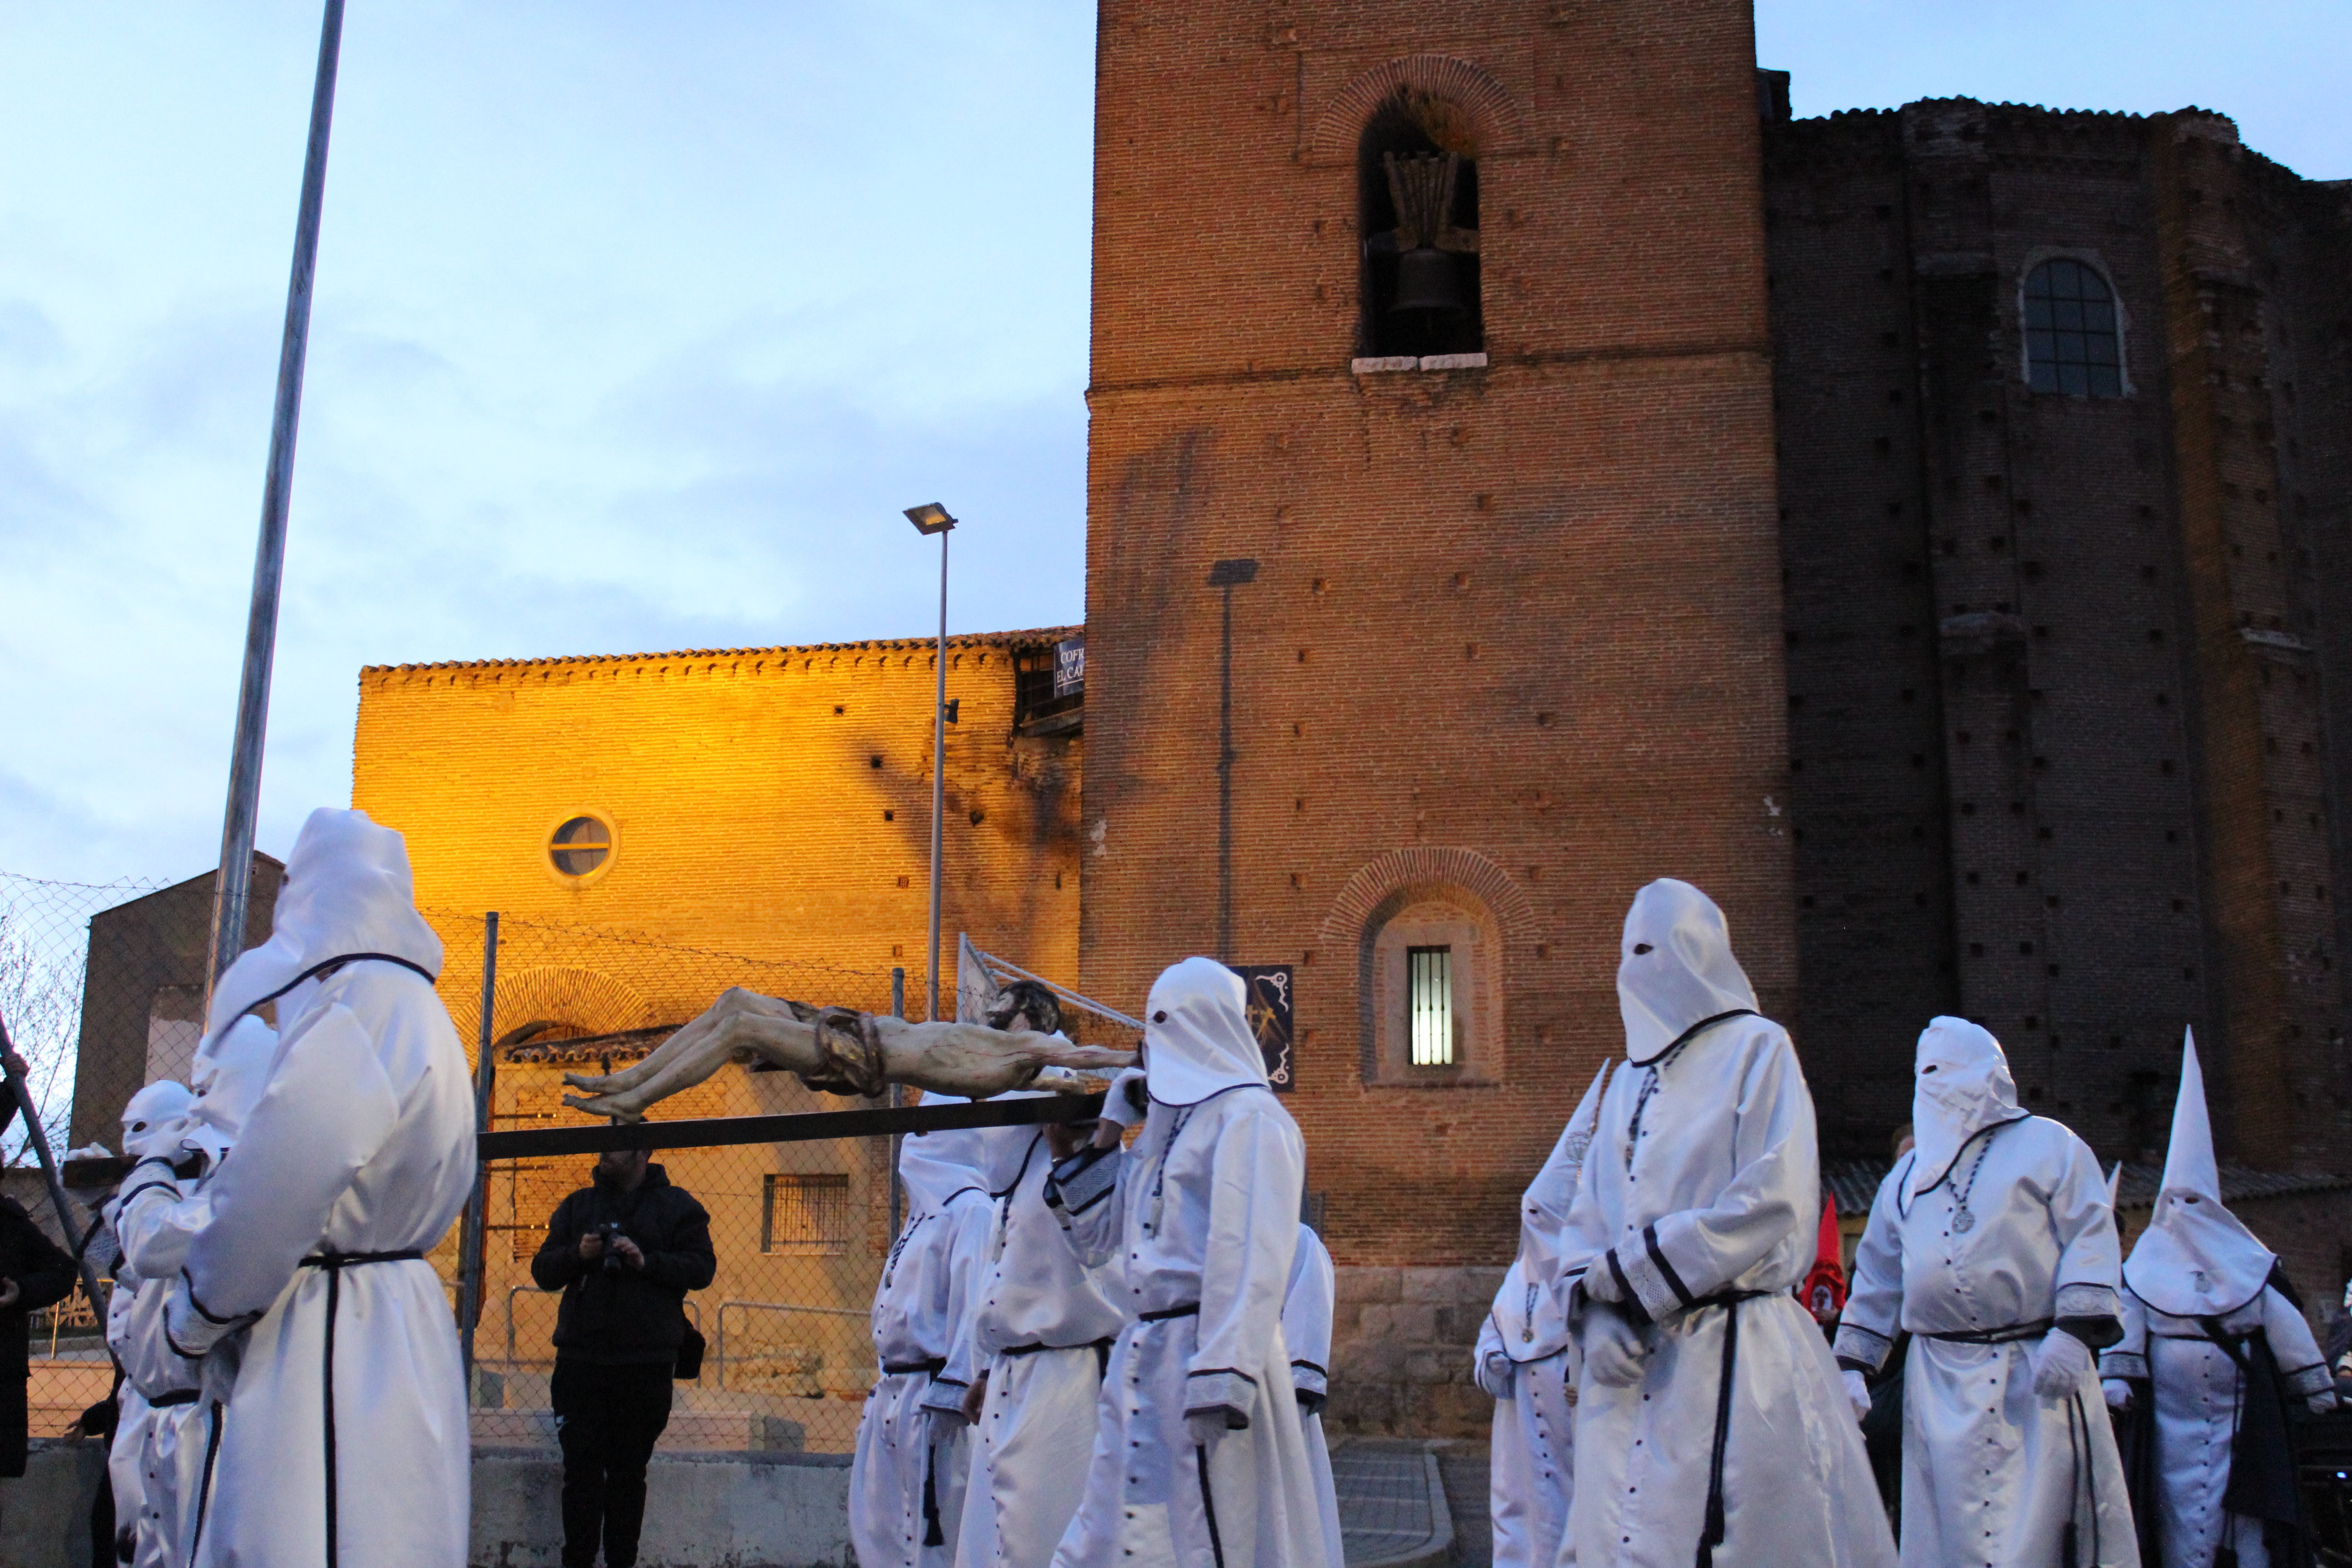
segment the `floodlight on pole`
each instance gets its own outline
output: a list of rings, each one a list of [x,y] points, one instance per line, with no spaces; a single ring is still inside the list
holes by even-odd
[[[934,502],[904,510],[904,514],[921,535],[938,535],[940,544],[940,619],[936,655],[933,784],[930,820],[930,850],[927,987],[927,1019],[937,1020],[940,1015],[940,976],[941,938],[942,845],[944,802],[944,729],[950,714],[945,692],[948,584],[948,534],[958,522],[940,503]]]

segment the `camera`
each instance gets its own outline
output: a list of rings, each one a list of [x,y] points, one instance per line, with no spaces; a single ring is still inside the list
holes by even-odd
[[[617,1242],[625,1238],[625,1230],[619,1221],[605,1221],[594,1226],[594,1233],[603,1237],[604,1248],[601,1260],[603,1269],[607,1272],[618,1271],[624,1267],[623,1260],[614,1249]]]

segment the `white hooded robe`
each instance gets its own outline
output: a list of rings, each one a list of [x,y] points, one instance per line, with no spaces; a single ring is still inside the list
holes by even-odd
[[[1608,1070],[1604,1068],[1587,1090],[1521,1202],[1520,1247],[1484,1322],[1474,1355],[1480,1384],[1496,1400],[1490,1450],[1490,1513],[1493,1562],[1500,1568],[1551,1568],[1566,1535],[1574,1487],[1572,1345],[1559,1268],[1561,1242],[1598,1117]]]
[[[1118,1262],[1120,1305],[1136,1315],[1116,1342],[1104,1384],[1083,1500],[1053,1560],[1059,1568],[1149,1568],[1218,1564],[1224,1568],[1327,1568],[1328,1552],[1311,1463],[1299,1421],[1280,1317],[1297,1245],[1305,1151],[1297,1128],[1267,1085],[1261,1054],[1246,1023],[1242,980],[1213,960],[1189,958],[1160,974],[1146,1004],[1145,1065],[1150,1105],[1132,1151],[1087,1152],[1057,1167],[1048,1192],[1088,1263]],[[1203,1447],[1192,1443],[1187,1411],[1232,1410],[1246,1422]]]
[[[2263,1523],[2225,1509],[2245,1379],[2233,1354],[2255,1333],[2265,1337],[2289,1396],[2332,1402],[2332,1380],[2307,1321],[2270,1281],[2277,1258],[2223,1205],[2198,1056],[2191,1037],[2184,1042],[2182,1074],[2162,1182],[2152,1220],[2125,1264],[2124,1338],[2101,1357],[2104,1376],[2145,1381],[2154,1398],[2158,1516],[2154,1522],[2163,1568],[2209,1568],[2225,1544],[2236,1551],[2239,1568],[2270,1568]],[[2217,1321],[2229,1348],[2208,1335],[2208,1320]]]
[[[956,1561],[961,1568],[1046,1568],[1080,1499],[1074,1479],[1083,1476],[1093,1448],[1095,1416],[1108,1349],[1126,1320],[1115,1300],[1111,1268],[1085,1265],[1043,1196],[1052,1163],[1042,1131],[1021,1129],[1026,1142],[1017,1175],[997,1200],[972,1330],[974,1364],[987,1369],[987,1387],[973,1447]]]
[[[862,1411],[850,1479],[850,1531],[862,1568],[948,1568],[956,1559],[972,1448],[968,1429],[937,1440],[931,1410],[957,1410],[978,1371],[971,1333],[994,1216],[991,1181],[1010,1184],[1022,1145],[1034,1134],[1031,1128],[987,1128],[918,1133],[903,1140],[898,1162],[909,1212],[877,1286],[870,1321],[881,1373]],[[945,1096],[926,1098],[925,1103],[963,1103]]]
[[[1316,1232],[1302,1221],[1282,1312],[1282,1325],[1309,1460],[1329,1564],[1344,1564],[1343,1537],[1336,1500],[1336,1488],[1322,1422],[1321,1405],[1328,1400],[1337,1277],[1328,1251]],[[1310,1395],[1316,1408],[1307,1407]]]
[[[2086,1370],[2071,1395],[2044,1400],[2035,1391],[2032,1354],[2057,1319],[2108,1319],[2118,1313],[2118,1244],[2104,1177],[2090,1148],[2060,1122],[2029,1115],[2020,1107],[1997,1041],[1967,1020],[1937,1017],[1920,1037],[1914,1113],[1916,1145],[1882,1182],[1856,1253],[1853,1280],[1835,1344],[1838,1357],[1875,1371],[1900,1328],[1912,1333],[1905,1373],[1903,1568],[2008,1568],[2059,1563],[2062,1534],[2071,1520],[2084,1568],[2137,1568],[2138,1556],[2119,1458],[2095,1375]]]
[[[265,1088],[278,1037],[257,1017],[247,1016],[206,1039],[193,1063],[194,1095],[178,1147],[137,1165],[117,1201],[114,1226],[126,1276],[146,1285],[125,1295],[120,1278],[110,1306],[109,1342],[131,1386],[139,1387],[153,1403],[143,1434],[137,1518],[133,1522],[135,1563],[183,1565],[188,1563],[200,1529],[205,1481],[205,1466],[222,1416],[220,1399],[203,1391],[202,1363],[181,1356],[170,1344],[164,1318],[171,1287],[185,1262],[189,1240],[205,1221],[204,1186]],[[173,1168],[183,1158],[194,1158],[199,1169],[184,1181]],[[118,1489],[118,1518],[123,1516],[123,1498]]]
[[[108,1342],[125,1374],[118,1389],[118,1420],[107,1463],[119,1538],[131,1535],[134,1568],[162,1568],[169,1563],[167,1536],[149,1518],[147,1486],[158,1427],[194,1391],[132,1375],[123,1357],[141,1292],[158,1298],[168,1290],[168,1275],[161,1281],[143,1279],[124,1257],[115,1263],[105,1326]],[[160,1157],[167,1177],[194,1099],[185,1086],[166,1079],[142,1087],[126,1105],[121,1119],[125,1155],[140,1162]],[[120,1220],[120,1196],[104,1211],[110,1223]]]
[[[288,864],[270,942],[240,956],[215,990],[219,1028],[274,997],[283,1028],[267,1086],[233,1149],[205,1184],[205,1211],[167,1307],[167,1333],[182,1354],[205,1357],[207,1393],[226,1397],[204,1527],[193,1558],[200,1568],[464,1568],[468,1545],[470,1468],[467,1402],[454,1321],[436,1271],[426,1258],[464,1207],[476,1174],[473,1088],[463,1048],[433,987],[442,944],[416,913],[404,840],[359,812],[320,809],[305,823]]]
[[[1731,1374],[1722,1446],[1723,1540],[1712,1549],[1713,1568],[1888,1568],[1895,1554],[1861,1439],[1818,1326],[1790,1292],[1813,1262],[1820,1204],[1814,1107],[1786,1030],[1754,1014],[1755,994],[1732,955],[1721,912],[1697,888],[1664,879],[1637,894],[1625,925],[1618,982],[1629,1057],[1606,1087],[1561,1250],[1565,1279],[1605,1268],[1649,1319],[1640,1379],[1628,1388],[1597,1380],[1587,1340],[1576,1407],[1574,1496],[1560,1559],[1590,1568],[1692,1568],[1708,1531],[1713,1459],[1727,1362]],[[1570,1315],[1622,1310],[1583,1301],[1577,1289]]]

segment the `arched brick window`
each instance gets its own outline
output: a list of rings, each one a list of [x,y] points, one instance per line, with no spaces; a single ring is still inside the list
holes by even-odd
[[[2027,274],[2022,300],[2027,379],[2035,392],[2089,396],[2120,396],[2124,392],[2121,321],[2115,292],[2106,279],[2088,262],[2061,256],[2040,263]]]
[[[1359,230],[1362,237],[1360,353],[1376,357],[1485,352],[1479,256],[1479,129],[1471,111],[1448,98],[1404,86],[1381,101],[1364,124],[1358,146]]]

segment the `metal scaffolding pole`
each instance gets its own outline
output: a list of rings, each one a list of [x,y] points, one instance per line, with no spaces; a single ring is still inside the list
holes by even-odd
[[[250,604],[219,869],[215,883],[206,990],[238,955],[244,944],[260,780],[283,567],[286,529],[306,354],[320,213],[344,6],[343,0],[326,0],[315,80]]]

